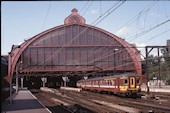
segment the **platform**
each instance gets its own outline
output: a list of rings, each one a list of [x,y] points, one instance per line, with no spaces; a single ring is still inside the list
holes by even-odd
[[[60,89],[65,90],[75,91],[79,92],[83,89],[79,88],[67,87],[60,87]]]
[[[2,105],[2,109],[1,113],[51,113],[47,108],[40,103],[37,99],[29,90],[25,88],[26,89],[20,89],[17,95],[15,94],[12,95],[13,100],[11,105],[10,103],[9,105],[9,101],[7,101]]]

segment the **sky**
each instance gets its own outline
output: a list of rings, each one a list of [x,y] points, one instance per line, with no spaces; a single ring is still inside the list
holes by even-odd
[[[23,44],[24,40],[32,37],[50,28],[64,24],[64,19],[71,14],[71,10],[74,8],[78,9],[80,15],[86,19],[86,24],[93,25],[92,23],[101,16],[103,17],[108,14],[110,14],[95,26],[105,30],[114,34],[124,39],[129,43],[136,44],[137,47],[143,47],[147,45],[157,45],[162,46],[166,45],[168,39],[170,39],[170,21],[166,21],[170,19],[170,1],[125,1],[122,5],[112,12],[107,10],[115,7],[112,7],[119,3],[118,1],[2,1],[1,4],[1,55],[7,55],[11,50],[12,45],[16,45]],[[145,51],[141,48],[138,48],[144,56]],[[154,49],[152,54],[157,54]]]

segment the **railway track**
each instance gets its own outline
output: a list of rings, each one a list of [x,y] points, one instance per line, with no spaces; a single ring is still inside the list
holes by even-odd
[[[131,107],[139,109],[142,112],[148,112],[152,111],[157,112],[166,112],[168,113],[170,110],[170,104],[166,104],[170,102],[169,101],[167,102],[162,102],[160,105],[160,102],[155,101],[148,99],[140,99],[142,98],[134,99],[128,98],[124,99],[126,98],[122,98],[115,96],[113,96],[105,94],[96,93],[83,91],[82,92],[78,94],[75,92],[67,92],[68,95],[70,95],[70,93],[74,94],[74,96],[79,96],[79,95],[83,97],[84,95],[84,98],[93,99],[99,100],[112,103],[115,103],[119,105]]]
[[[68,109],[67,113],[69,112],[84,113],[107,113],[122,112],[120,113],[127,112],[135,112],[133,113],[141,112],[145,112],[164,113],[168,113],[170,110],[170,104],[165,104],[168,103],[170,102],[170,101],[166,102],[157,102],[156,100],[146,99],[136,98],[138,99],[126,98],[122,98],[117,96],[105,94],[96,93],[92,92],[85,91],[77,92],[73,91],[57,90],[58,93],[49,93],[38,90],[39,93],[37,94],[38,93],[33,94],[38,97],[36,98],[41,98],[40,101],[50,101],[50,103],[54,103],[50,106],[49,107],[50,104],[49,103],[45,103],[49,109],[55,113],[59,108],[62,109]],[[65,113],[67,111],[65,110],[66,111],[61,113]]]
[[[88,113],[114,113],[119,112],[124,113],[125,111],[118,109],[116,109],[110,108],[104,105],[100,104],[90,101],[85,98],[81,98],[80,96],[74,96],[69,93],[69,97],[68,94],[67,96],[65,92],[61,92],[61,94],[59,93],[56,94],[52,93],[44,93],[46,92],[40,93],[41,92],[40,90],[39,93],[40,94],[41,94],[42,97],[46,97],[44,98],[43,99],[47,98],[48,100],[49,98],[54,102],[56,98],[57,103],[58,102],[61,101],[63,101],[59,103],[62,104],[60,103],[64,102],[70,105],[76,105],[76,108],[74,109],[80,109],[78,110],[82,112],[81,113],[83,112],[81,111]],[[76,113],[79,113],[77,110]],[[69,106],[67,105],[65,104],[65,106]],[[76,112],[73,110],[72,110],[72,111]]]
[[[55,95],[57,94],[43,92],[39,90],[36,91],[37,93],[32,92],[46,107],[54,113],[59,113],[57,112],[63,113],[67,113],[71,112],[72,113],[111,113],[120,112],[124,113],[123,112],[122,110],[116,110],[116,111],[112,109],[108,109],[104,107],[101,105],[87,101],[86,99],[77,98],[73,98],[69,96],[67,96],[62,93],[62,95]],[[67,111],[68,110],[60,111],[61,107],[63,107],[69,110],[69,112]]]
[[[35,96],[36,96],[39,101],[45,106],[53,113],[61,112],[64,113],[73,113],[67,109],[59,104],[52,101],[49,97],[50,96],[44,95],[44,93],[39,90],[32,89],[34,90],[30,90],[34,95]]]

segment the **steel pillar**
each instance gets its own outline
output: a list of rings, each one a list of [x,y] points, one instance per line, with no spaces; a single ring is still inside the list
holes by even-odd
[[[67,85],[66,81],[64,81],[64,87],[68,86]]]
[[[19,85],[18,84],[18,75],[16,75],[16,94],[18,94]]]
[[[12,84],[12,75],[10,78],[10,104],[12,104],[12,89],[13,91]]]
[[[45,87],[45,79],[43,79],[43,87]]]
[[[146,79],[147,91],[149,94],[149,88],[148,81],[149,77],[148,72],[148,56],[149,52],[148,54],[148,48],[146,46],[145,50],[146,54]]]
[[[43,87],[45,87],[45,81],[43,81]]]
[[[160,84],[161,80],[160,75],[161,71],[160,73],[161,70],[160,65],[160,57],[159,48],[157,48],[158,50],[158,71],[159,69],[158,74],[158,88],[162,87],[161,86],[161,82]]]
[[[43,77],[41,79],[43,83],[43,87],[45,87],[45,83],[47,82],[47,78]]]
[[[18,86],[19,88],[18,83],[18,66],[16,66],[16,94],[18,94]]]
[[[23,82],[24,78],[22,76],[21,78],[21,90],[23,87]]]
[[[68,86],[67,85],[67,81],[68,83],[69,81],[68,77],[62,77],[62,78],[64,82],[64,87]]]

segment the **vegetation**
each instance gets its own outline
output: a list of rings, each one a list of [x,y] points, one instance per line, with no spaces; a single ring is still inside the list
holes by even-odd
[[[167,83],[170,84],[170,56],[168,56],[168,50],[166,49],[161,49],[162,56],[161,54],[160,59],[160,79],[162,80],[166,80]],[[156,56],[150,55],[148,58],[148,69],[147,67],[148,71],[148,79],[153,79],[153,77],[155,77],[159,78],[159,60],[158,56]],[[144,75],[146,72],[146,60],[143,60],[142,63],[142,70],[144,71],[142,71]]]

